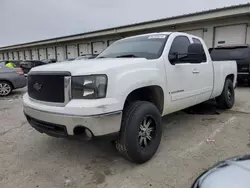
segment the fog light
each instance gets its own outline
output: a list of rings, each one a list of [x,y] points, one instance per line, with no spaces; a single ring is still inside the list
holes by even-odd
[[[88,129],[86,127],[85,132],[85,133],[88,138],[92,138],[92,132]]]

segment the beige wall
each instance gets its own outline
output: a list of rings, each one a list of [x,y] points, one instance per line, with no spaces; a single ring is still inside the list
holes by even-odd
[[[246,35],[246,43],[250,45],[250,20],[250,16],[236,16],[238,17],[229,18],[217,19],[213,20],[209,20],[201,22],[193,23],[188,23],[184,24],[167,26],[154,28],[152,29],[144,29],[134,32],[118,33],[106,36],[91,38],[92,39],[87,39],[77,38],[73,40],[65,42],[66,41],[62,42],[58,41],[55,43],[50,44],[46,45],[34,46],[30,48],[21,48],[10,51],[31,50],[34,48],[43,48],[59,46],[63,46],[65,51],[66,44],[67,45],[73,45],[71,44],[77,45],[83,43],[90,43],[97,41],[102,41],[104,42],[106,47],[108,46],[108,40],[116,39],[134,35],[139,34],[154,32],[171,31],[183,31],[188,30],[203,29],[204,33],[203,38],[208,48],[213,47],[214,39],[214,31],[216,27],[221,26],[240,24],[245,24],[249,25],[247,28]],[[7,51],[2,51],[5,52],[9,52]],[[192,21],[191,19],[190,22]]]

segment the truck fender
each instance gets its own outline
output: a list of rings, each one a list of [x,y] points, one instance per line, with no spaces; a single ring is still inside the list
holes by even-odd
[[[114,91],[116,96],[120,96],[122,101],[122,105],[124,106],[125,101],[129,94],[135,90],[141,88],[149,86],[158,86],[162,88],[163,92],[164,92],[163,87],[165,83],[165,77],[163,76],[158,76],[162,74],[160,70],[155,68],[147,68],[141,69],[141,68],[137,70],[136,69],[127,71],[117,76],[116,81],[117,82],[113,84],[116,86],[115,91]]]

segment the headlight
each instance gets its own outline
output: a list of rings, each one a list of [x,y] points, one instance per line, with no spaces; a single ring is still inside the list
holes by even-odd
[[[104,98],[106,97],[107,81],[107,76],[105,75],[91,75],[89,76],[78,76],[72,77],[72,98],[75,99],[93,99]]]

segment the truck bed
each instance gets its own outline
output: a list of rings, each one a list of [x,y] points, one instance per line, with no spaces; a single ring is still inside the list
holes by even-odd
[[[214,77],[214,88],[212,94],[210,98],[214,98],[220,95],[222,92],[224,84],[225,83],[220,81],[222,80],[224,81],[226,76],[230,74],[232,74],[233,75],[232,72],[236,75],[237,75],[237,66],[235,61],[213,61]],[[238,76],[232,76],[234,77],[233,80],[234,80],[233,83],[235,87],[236,85],[236,83],[237,77]]]

